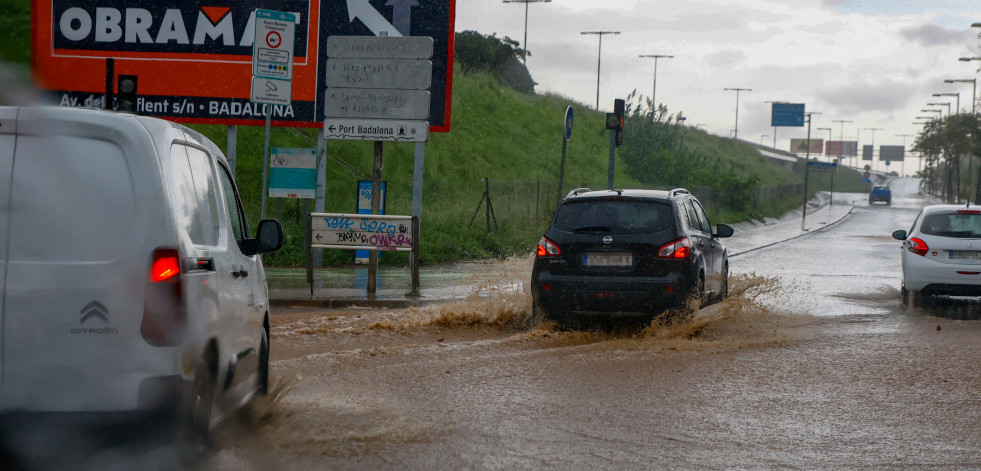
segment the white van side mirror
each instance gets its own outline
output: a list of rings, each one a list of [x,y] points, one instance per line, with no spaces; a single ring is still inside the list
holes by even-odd
[[[257,237],[254,239],[247,239],[243,241],[242,248],[243,253],[248,256],[274,252],[280,249],[284,242],[283,228],[277,219],[264,219],[259,222],[257,230]]]

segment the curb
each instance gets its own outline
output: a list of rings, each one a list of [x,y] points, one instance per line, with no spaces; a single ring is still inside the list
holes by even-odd
[[[733,253],[730,253],[729,257],[731,258],[762,249],[774,246],[785,242],[803,237],[811,234],[818,233],[835,226],[841,223],[851,215],[855,207],[853,204],[846,213],[836,220],[814,230],[802,233],[792,237],[756,247]]]

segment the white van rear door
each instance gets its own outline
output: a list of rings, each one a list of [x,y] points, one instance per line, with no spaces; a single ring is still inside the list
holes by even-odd
[[[6,289],[5,281],[9,230],[10,204],[10,188],[9,184],[12,170],[13,156],[16,134],[16,118],[17,108],[0,107],[0,377],[2,377],[3,367],[3,340],[4,300]],[[0,390],[0,404],[2,404],[2,390]]]
[[[10,190],[7,273],[4,299],[2,408],[34,410],[121,410],[137,408],[139,383],[148,372],[174,370],[173,358],[159,355],[141,338],[140,327],[152,248],[158,246],[167,226],[149,223],[147,208],[161,191],[159,172],[154,173],[157,158],[145,130],[111,115],[88,111],[88,116],[74,116],[87,111],[20,111]]]

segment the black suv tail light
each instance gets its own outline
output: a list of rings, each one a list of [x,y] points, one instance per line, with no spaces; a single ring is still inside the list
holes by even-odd
[[[658,258],[667,259],[687,259],[691,253],[691,245],[690,240],[686,237],[682,237],[663,246],[659,250],[657,256]]]
[[[557,256],[561,255],[561,251],[558,246],[551,241],[544,237],[542,237],[538,245],[537,250],[537,257]]]

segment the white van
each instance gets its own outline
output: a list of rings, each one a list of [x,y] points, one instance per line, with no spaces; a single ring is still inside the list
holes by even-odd
[[[260,254],[278,250],[283,242],[282,226],[275,220],[261,220],[252,239],[239,195],[224,155],[211,141],[193,130],[164,120],[89,109],[0,107],[0,411],[78,412],[137,411],[181,405],[196,433],[204,435],[226,415],[268,388],[269,311],[266,281]]]

